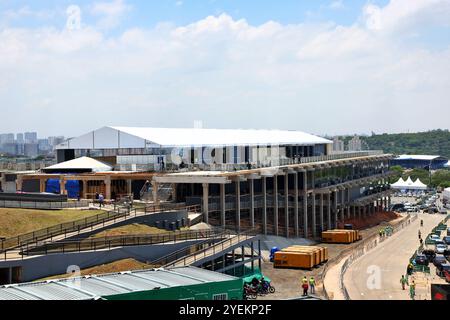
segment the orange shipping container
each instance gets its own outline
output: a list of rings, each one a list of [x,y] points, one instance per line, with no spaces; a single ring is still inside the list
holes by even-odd
[[[291,252],[279,251],[274,253],[274,267],[296,268],[311,269],[314,267],[314,261],[313,254],[311,253]]]
[[[317,265],[321,264],[322,260],[322,256],[321,251],[319,248],[315,247],[304,247],[298,246],[300,247],[292,246],[281,250],[287,252],[292,252],[309,253],[313,254],[314,260],[314,264]]]

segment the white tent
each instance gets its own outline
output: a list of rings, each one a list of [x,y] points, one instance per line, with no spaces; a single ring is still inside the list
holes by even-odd
[[[418,179],[414,182],[412,180],[409,176],[408,178],[405,182],[401,177],[396,183],[390,185],[392,189],[405,190],[424,190],[428,187],[424,184]]]
[[[405,182],[401,176],[398,181],[392,184],[391,183],[391,188],[396,189],[400,189],[404,188],[405,184]]]
[[[419,178],[417,178],[417,179],[414,183],[414,188],[417,190],[425,190],[427,189],[427,185],[421,182]]]
[[[47,167],[42,171],[47,172],[68,172],[75,171],[79,170],[87,172],[108,172],[113,170],[112,166],[92,158],[85,157],[78,158]]]

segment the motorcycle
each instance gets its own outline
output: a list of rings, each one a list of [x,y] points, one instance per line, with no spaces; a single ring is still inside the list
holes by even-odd
[[[253,287],[246,284],[244,286],[244,300],[253,299],[257,299],[258,292],[257,292],[256,288]]]

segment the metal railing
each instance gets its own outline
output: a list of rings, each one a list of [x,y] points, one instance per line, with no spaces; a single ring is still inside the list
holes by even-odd
[[[256,237],[257,233],[253,228],[242,233],[234,233],[230,231],[228,238],[209,247],[205,248],[174,261],[163,266],[167,268],[168,267],[183,266],[191,265],[196,262],[206,258],[210,256],[213,256],[217,253],[222,253],[227,249],[241,242]]]
[[[76,208],[89,207],[90,201],[85,200],[75,201],[48,202],[26,201],[22,201],[0,200],[0,208],[14,208],[27,209],[50,210]]]
[[[44,255],[62,253],[80,252],[89,251],[94,251],[106,249],[111,250],[112,248],[119,247],[146,245],[158,244],[191,240],[207,239],[216,237],[222,234],[222,231],[215,229],[210,229],[212,230],[178,231],[146,235],[133,235],[111,236],[79,240],[56,242],[49,242],[30,247],[29,246],[23,247],[21,254],[26,256],[35,255]]]
[[[174,172],[195,171],[201,170],[214,171],[229,171],[253,169],[269,167],[280,166],[327,161],[334,160],[340,160],[352,158],[373,156],[385,154],[382,150],[369,150],[367,151],[332,153],[328,155],[305,157],[289,158],[285,157],[275,158],[265,161],[254,162],[250,164],[242,162],[242,163],[231,164],[227,163],[211,164],[202,163],[190,164],[192,163],[184,164],[183,168],[180,167],[171,163],[167,163],[164,170],[161,170],[160,165],[152,165],[154,164],[146,165],[117,165],[117,170],[132,170],[133,168],[139,171]]]
[[[66,238],[68,234],[76,232],[78,233],[82,230],[92,228],[98,225],[105,225],[105,223],[129,216],[131,217],[136,216],[140,213],[144,215],[160,212],[166,212],[176,210],[186,210],[189,212],[198,212],[200,206],[185,206],[178,204],[160,204],[158,205],[148,205],[143,208],[138,208],[122,207],[114,205],[114,211],[108,211],[89,217],[73,221],[60,224],[42,229],[24,234],[14,237],[1,240],[0,245],[0,252],[28,245],[47,239],[62,235]]]

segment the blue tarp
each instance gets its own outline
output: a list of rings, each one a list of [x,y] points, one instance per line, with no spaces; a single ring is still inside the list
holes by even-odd
[[[78,197],[80,193],[80,184],[78,180],[70,180],[66,181],[65,187],[67,191],[68,198],[72,198],[73,199],[78,198]],[[60,194],[60,180],[58,179],[48,179],[46,185],[46,191],[47,193],[51,193]]]

